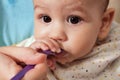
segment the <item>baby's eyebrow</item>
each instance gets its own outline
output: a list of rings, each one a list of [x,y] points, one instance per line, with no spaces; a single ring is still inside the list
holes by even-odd
[[[79,11],[85,13],[87,13],[87,11],[83,6],[77,5],[69,5],[71,6],[66,6],[65,9],[69,10],[73,10],[76,11],[74,10]]]
[[[45,10],[49,8],[43,4],[36,3],[35,5],[34,3],[34,10],[38,8],[42,9],[46,9]]]
[[[66,6],[65,10],[70,10],[68,11],[75,13],[73,12],[77,12],[81,14],[80,16],[82,16],[82,18],[85,18],[83,19],[89,21],[91,18],[91,12],[89,8],[85,6],[75,5],[69,5],[71,6]]]
[[[35,4],[34,9],[41,8],[45,9],[47,7],[39,6],[41,5],[36,5]]]

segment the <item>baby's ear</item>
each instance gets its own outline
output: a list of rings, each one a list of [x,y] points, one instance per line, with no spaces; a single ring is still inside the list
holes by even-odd
[[[110,9],[107,9],[102,18],[102,25],[100,29],[100,31],[98,35],[98,40],[100,41],[104,40],[107,36],[110,30],[111,24],[113,20],[115,11],[113,8],[108,8]]]

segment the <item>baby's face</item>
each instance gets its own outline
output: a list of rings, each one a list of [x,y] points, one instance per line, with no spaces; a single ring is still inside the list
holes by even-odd
[[[67,54],[63,57],[57,57],[57,59],[58,61],[63,63],[66,62],[70,62],[76,59],[81,58],[88,54],[91,50],[95,44],[102,22],[101,21],[101,15],[96,3],[92,1],[96,1],[97,0],[90,1],[92,0],[34,0],[35,11],[35,15],[34,20],[35,18],[35,36],[36,40],[47,37],[56,40],[61,46],[61,48],[65,50],[65,54]]]

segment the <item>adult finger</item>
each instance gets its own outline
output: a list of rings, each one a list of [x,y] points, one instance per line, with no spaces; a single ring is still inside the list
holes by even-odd
[[[17,62],[15,62],[9,57],[1,53],[0,54],[0,73],[1,75],[0,80],[10,80],[11,76],[12,77],[19,72],[22,68],[18,65],[15,63]]]
[[[0,51],[3,51],[1,52],[11,57],[13,58],[11,59],[15,59],[14,60],[19,62],[23,62],[27,64],[38,64],[41,60],[42,62],[41,57],[41,55],[44,55],[37,52],[38,51],[31,49],[33,48],[25,47],[16,47],[12,46],[14,47],[4,47],[0,48]]]
[[[25,78],[24,76],[23,80],[43,80],[46,76],[47,72],[47,68],[46,59],[43,57],[41,57],[43,61],[40,63],[35,65],[35,67],[26,73]]]

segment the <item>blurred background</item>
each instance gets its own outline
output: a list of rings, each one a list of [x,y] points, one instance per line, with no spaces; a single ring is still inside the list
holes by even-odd
[[[116,19],[114,20],[120,23],[120,0],[110,0],[109,8],[110,7],[114,7],[116,10],[114,19]]]

